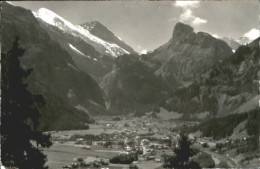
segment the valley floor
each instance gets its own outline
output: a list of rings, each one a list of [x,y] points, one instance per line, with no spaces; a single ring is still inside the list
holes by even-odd
[[[163,160],[162,155],[165,154],[171,155],[173,154],[172,150],[177,142],[179,136],[178,132],[172,130],[182,125],[191,126],[198,122],[182,121],[179,120],[173,121],[162,120],[157,118],[151,118],[149,114],[146,115],[141,117],[120,117],[121,119],[117,121],[111,119],[114,118],[100,117],[96,120],[96,124],[90,125],[90,129],[86,130],[56,131],[50,132],[54,143],[50,149],[45,149],[44,152],[47,156],[48,160],[47,164],[50,169],[58,169],[71,164],[79,157],[83,158],[86,163],[103,160],[107,161],[116,155],[129,152],[130,142],[134,140],[136,145],[138,140],[144,140],[147,138],[152,138],[155,140],[145,144],[153,145],[152,144],[162,145],[162,147],[153,149],[154,153],[151,160],[147,160],[147,156],[143,155],[139,155],[139,160],[134,162],[135,165],[139,167],[139,169],[157,169],[162,168]],[[204,138],[200,136],[196,136],[197,138],[192,146],[201,152],[209,155],[217,167],[221,163],[225,163],[229,168],[252,167],[260,166],[260,159],[256,158],[243,165],[234,157],[227,153],[228,151],[220,153],[213,149],[212,148],[219,142],[209,138]],[[121,169],[129,168],[129,164],[110,164],[107,166],[101,166],[98,168]],[[84,141],[89,139],[89,136],[94,136],[102,141],[92,141],[91,144]],[[172,140],[173,145],[169,146],[164,143],[168,139]],[[210,147],[207,148],[203,147],[203,143],[207,143]],[[192,133],[188,136],[192,139],[194,135],[199,133]],[[109,141],[112,145],[106,146],[103,145]],[[120,141],[126,143],[125,146],[119,145]],[[225,142],[226,138],[221,141]],[[156,160],[160,159],[160,161],[155,162]]]

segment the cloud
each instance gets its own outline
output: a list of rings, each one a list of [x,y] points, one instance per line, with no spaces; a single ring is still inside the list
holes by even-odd
[[[8,3],[12,5],[14,4],[9,1],[5,1]]]
[[[175,22],[179,20],[177,18],[173,17],[174,18],[169,18],[168,21],[171,22]]]
[[[139,44],[137,47],[140,54],[147,54],[148,52],[148,50],[147,49],[143,49],[143,47]]]
[[[212,36],[218,39],[222,37],[216,34],[211,34]]]
[[[181,14],[180,17],[180,21],[184,22],[185,21],[193,20],[194,18],[193,13],[192,15],[192,10],[191,9],[187,9],[184,11],[185,12]]]
[[[176,1],[174,5],[177,7],[186,8],[194,8],[199,7],[199,3],[201,2],[198,1]]]
[[[243,35],[245,37],[246,37],[251,40],[254,40],[260,36],[260,32],[259,34],[260,31],[258,29],[254,28],[252,29],[248,32]]]
[[[207,23],[207,20],[199,18],[200,17],[196,17],[192,22],[193,25],[199,25]]]
[[[141,51],[141,54],[147,54],[149,52],[145,49]]]
[[[200,3],[200,1],[175,1],[174,6],[177,7],[182,8],[183,12],[180,16],[179,19],[181,22],[185,22],[190,23],[193,25],[198,26],[202,24],[206,24],[208,20],[200,18],[194,15],[192,9],[197,8],[199,7]]]

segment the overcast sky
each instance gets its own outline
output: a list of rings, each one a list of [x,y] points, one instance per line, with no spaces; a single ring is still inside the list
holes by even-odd
[[[236,39],[246,34],[247,36],[254,37],[258,34],[259,36],[259,18],[260,9],[258,0],[238,1],[230,0],[232,1],[159,1],[152,2],[144,1],[135,2],[131,1],[71,1],[56,2],[50,1],[49,2],[37,1],[39,2],[31,1],[11,2],[15,5],[24,7],[36,11],[42,7],[49,9],[66,19],[75,24],[78,24],[95,20],[99,21],[137,51],[140,52],[144,50],[153,50],[169,40],[171,36],[175,24],[180,21],[188,24],[194,27],[195,31],[202,31],[224,37],[228,37]]]

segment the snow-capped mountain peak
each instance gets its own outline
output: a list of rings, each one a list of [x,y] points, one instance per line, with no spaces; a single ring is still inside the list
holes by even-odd
[[[260,29],[254,28],[251,29],[251,30],[247,32],[241,37],[236,41],[242,45],[245,45],[250,43],[259,37],[260,37]]]
[[[95,48],[95,49],[104,54],[108,53],[104,51],[108,51],[110,55],[116,57],[125,54],[129,54],[129,52],[115,44],[109,43],[97,37],[92,34],[86,29],[85,29],[81,26],[72,24],[72,23],[63,18],[57,14],[45,8],[40,8],[37,12],[33,12],[34,16],[39,19],[48,24],[56,27],[61,30],[65,33],[68,33],[78,37],[82,39]]]
[[[37,11],[36,16],[36,17],[41,19],[47,23],[54,26],[62,26],[58,24],[61,22],[64,22],[62,23],[72,29],[75,29],[75,26],[74,25],[63,18],[55,13],[45,8],[41,8]]]

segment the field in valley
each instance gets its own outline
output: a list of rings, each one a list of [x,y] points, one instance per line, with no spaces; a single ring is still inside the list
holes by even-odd
[[[89,162],[102,159],[108,159],[116,155],[121,151],[123,151],[123,149],[109,149],[111,148],[106,149],[101,147],[94,147],[90,150],[83,149],[82,146],[80,146],[76,145],[71,142],[67,143],[59,143],[57,142],[53,144],[53,145],[50,149],[46,149],[44,152],[47,156],[48,160],[47,165],[48,165],[50,169],[59,169],[66,165],[67,165],[74,161],[72,160],[78,157],[83,157],[86,162]],[[153,161],[139,161],[136,165],[141,169],[153,169],[157,168],[161,166],[161,163],[157,163]],[[128,169],[130,165],[124,164],[109,164],[108,168],[111,169]]]
[[[102,151],[102,147],[94,147],[90,150],[87,150],[82,148],[83,146],[76,145],[72,142],[61,143],[55,142],[51,148],[47,149],[43,152],[47,155],[48,160],[47,165],[48,165],[50,169],[58,169],[73,162],[73,159],[80,157],[81,157],[87,162],[101,159],[108,159],[116,155],[121,151],[119,150],[113,150],[113,149]],[[119,169],[123,167],[121,166],[114,166],[115,169]]]

